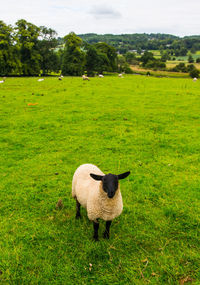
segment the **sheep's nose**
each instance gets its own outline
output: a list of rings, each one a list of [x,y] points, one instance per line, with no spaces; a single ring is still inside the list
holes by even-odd
[[[115,193],[113,192],[111,193],[109,193],[108,196],[109,198],[113,198]]]

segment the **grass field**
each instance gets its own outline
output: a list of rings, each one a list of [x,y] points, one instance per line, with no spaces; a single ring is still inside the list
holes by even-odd
[[[161,57],[161,55],[160,50],[150,50],[150,52],[152,52],[155,58],[160,59]]]
[[[176,60],[181,61],[188,61],[188,55],[184,56],[178,56],[177,55]],[[200,57],[200,56],[199,52],[194,53],[196,54],[191,54],[194,60],[196,61],[196,59]]]
[[[199,178],[200,158],[200,81],[194,82],[190,79],[157,78],[132,75],[123,78],[111,76],[101,78],[93,78],[88,83],[79,78],[68,77],[60,81],[54,77],[45,78],[44,82],[37,82],[37,78],[8,78],[0,87],[0,146],[1,150],[0,173],[1,177],[0,192],[0,283],[7,284],[183,284],[190,280],[195,284],[200,284],[200,182]],[[82,210],[83,216],[81,220],[75,220],[75,202],[71,197],[71,182],[74,171],[81,163],[95,163],[106,173],[110,172],[116,174],[131,170],[131,176],[120,183],[124,206],[123,214],[112,222],[110,240],[103,240],[104,223],[100,222],[100,242],[92,241],[93,228],[92,223],[88,221],[86,211]],[[61,210],[56,209],[56,202],[61,198],[64,206]]]
[[[164,77],[181,78],[187,78],[189,77],[189,73],[175,72],[167,71],[163,71],[159,70],[155,71],[151,69],[147,69],[137,65],[130,65],[130,67],[134,73],[144,75],[146,75],[149,71],[151,75],[157,77]],[[173,67],[175,66],[170,66]],[[166,64],[167,66],[167,63]]]
[[[186,67],[187,66],[191,64],[187,62],[189,61],[167,61],[166,63],[166,67],[169,68],[173,68],[177,65],[181,63],[185,63]],[[200,70],[200,63],[191,63],[199,70]]]

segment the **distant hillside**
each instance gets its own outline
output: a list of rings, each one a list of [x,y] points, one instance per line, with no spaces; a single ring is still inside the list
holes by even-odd
[[[193,36],[189,36],[181,38],[180,37],[168,34],[145,34],[147,33],[139,34],[120,34],[122,35],[104,34],[100,35],[93,33],[89,33],[87,34],[81,34],[77,36],[81,37],[85,41],[92,44],[99,42],[105,42],[115,47],[117,51],[123,54],[130,50],[137,50],[139,53],[142,50],[164,50],[169,49],[173,51],[173,54],[180,55],[186,55],[189,50],[193,53],[198,50],[200,50],[200,35]]]

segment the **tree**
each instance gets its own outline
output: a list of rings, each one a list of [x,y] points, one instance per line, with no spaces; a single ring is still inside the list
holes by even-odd
[[[118,68],[119,72],[124,72],[124,68],[126,63],[126,58],[122,55],[118,55],[117,60],[118,58]]]
[[[14,45],[15,39],[14,35],[14,31],[12,27],[10,25],[8,26],[2,21],[0,21],[0,75],[2,76],[11,74],[16,73],[20,73],[20,65],[21,67],[20,61],[18,57],[18,51],[16,47]]]
[[[40,61],[41,68],[43,73],[43,75],[47,74],[50,72],[58,72],[60,68],[59,57],[59,56],[55,51],[55,49],[58,44],[56,37],[57,33],[53,30],[50,27],[49,29],[43,26],[41,27],[40,28],[40,40],[38,43],[39,51],[41,56]]]
[[[126,60],[126,58],[122,55],[118,55],[118,71],[120,72],[124,72],[128,74],[134,73],[133,72]]]
[[[40,72],[40,63],[41,57],[39,51],[38,42],[38,38],[40,34],[40,28],[22,19],[22,20],[17,21],[16,26],[16,35],[17,47],[19,50],[19,55],[22,66],[22,74],[25,75],[38,75]]]
[[[86,67],[87,75],[89,76],[93,76],[95,72],[99,71],[101,69],[100,65],[101,66],[99,55],[96,48],[92,45],[87,45],[86,60]]]
[[[76,35],[75,33],[71,32],[71,33],[64,37],[65,44],[65,48],[63,56],[62,67],[62,73],[65,75],[75,75],[79,76],[83,74],[85,63],[85,54],[81,48],[83,43],[82,42],[81,38]]]
[[[145,66],[146,68],[150,68],[156,70],[162,70],[166,68],[166,64],[165,63],[158,60],[149,60]]]
[[[115,48],[111,46],[106,43],[102,42],[95,44],[95,46],[98,52],[107,56],[108,61],[108,65],[106,70],[109,71],[116,71],[117,69],[117,54]]]
[[[101,43],[99,44],[92,45],[88,44],[85,44],[84,47],[86,51],[86,63],[85,67],[88,75],[93,76],[95,72],[102,73],[105,71],[116,71],[117,69],[117,60],[115,59],[116,53],[116,51],[110,46],[105,43]]]
[[[141,47],[137,47],[137,53],[140,54],[142,53],[142,51]]]
[[[125,55],[125,56],[127,63],[131,64],[135,64],[137,62],[136,58],[136,54],[133,52],[127,52]]]
[[[186,56],[188,51],[187,50],[184,46],[182,46],[179,53],[181,57],[182,56]]]
[[[188,72],[188,70],[185,64],[186,63],[179,63],[179,64],[175,66],[175,67],[171,69],[171,71],[176,72]]]
[[[191,64],[187,66],[187,72],[189,72],[189,74],[192,70],[196,69],[194,65],[195,64]]]
[[[195,68],[193,69],[189,72],[190,77],[195,78],[195,77],[198,78],[199,76],[199,70],[198,70]]]
[[[189,73],[189,74],[192,78],[196,77],[197,79],[199,76],[199,70],[197,70],[195,66],[192,64],[191,64],[187,66],[187,70]]]
[[[106,54],[98,51],[98,70],[96,70],[100,73],[103,73],[104,71],[108,71],[110,70],[109,68],[109,64],[110,66],[109,60]]]
[[[191,54],[188,56],[188,61],[189,63],[193,63],[194,61],[194,60]]]
[[[161,61],[164,62],[165,62],[170,59],[170,56],[168,52],[167,51],[163,51],[161,57]]]
[[[142,56],[141,55],[140,61],[141,61],[143,66],[145,66],[148,62],[149,61],[154,61],[155,59],[153,55],[153,53],[147,51],[146,50]]]

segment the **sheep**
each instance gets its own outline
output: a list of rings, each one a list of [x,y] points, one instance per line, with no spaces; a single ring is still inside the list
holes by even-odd
[[[72,185],[72,196],[76,201],[76,218],[80,218],[80,208],[81,204],[86,209],[89,220],[93,221],[94,233],[93,237],[97,242],[98,238],[99,219],[106,221],[106,226],[104,234],[104,238],[109,238],[109,232],[111,223],[114,218],[120,215],[123,209],[123,205],[122,198],[118,181],[127,177],[130,173],[129,171],[118,175],[110,174],[105,175],[98,167],[92,164],[83,164],[77,168],[73,176]]]
[[[194,82],[198,80],[197,79],[195,76],[193,79]]]
[[[83,80],[88,80],[89,81],[90,80],[89,77],[85,76],[87,75],[82,75]]]
[[[123,78],[124,78],[123,75],[124,74],[118,74],[118,77]]]
[[[38,79],[38,82],[44,81],[44,79]]]
[[[99,74],[99,78],[103,78],[105,77],[101,74]]]
[[[60,81],[65,77],[61,74],[58,78],[59,81],[60,79]]]
[[[0,81],[0,84],[5,82],[5,80],[1,80],[3,81]]]

